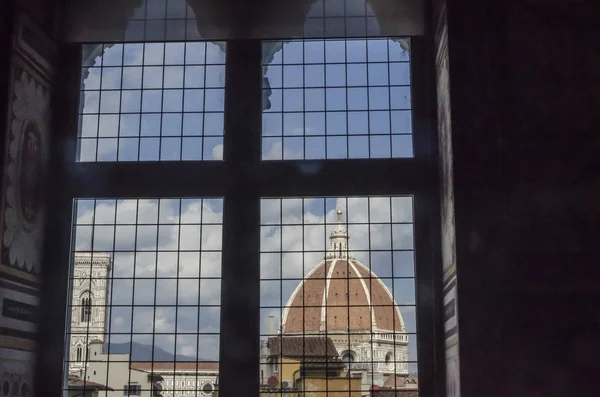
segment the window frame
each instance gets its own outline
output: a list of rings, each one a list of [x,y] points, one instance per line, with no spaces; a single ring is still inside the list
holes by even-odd
[[[46,228],[44,279],[44,305],[50,310],[42,310],[41,328],[50,330],[40,336],[39,354],[53,359],[44,362],[47,385],[59,395],[63,389],[64,357],[69,345],[66,335],[70,314],[65,311],[72,296],[68,284],[71,262],[73,200],[77,198],[119,199],[124,198],[223,197],[223,241],[221,307],[219,394],[225,397],[236,395],[240,387],[252,394],[259,394],[260,220],[260,198],[412,195],[414,199],[415,270],[418,344],[419,391],[421,396],[433,396],[444,387],[441,363],[443,359],[443,333],[441,325],[441,269],[439,249],[439,180],[434,97],[432,93],[433,69],[428,38],[409,36],[411,52],[411,85],[414,158],[303,160],[261,161],[262,85],[262,40],[227,40],[225,82],[225,127],[223,161],[123,162],[76,163],[79,102],[81,82],[81,45],[66,45],[63,49],[56,86],[63,87],[53,100],[55,133],[51,140],[51,150]],[[317,166],[320,172],[308,173],[303,171],[307,165]],[[255,346],[240,354],[239,346]]]

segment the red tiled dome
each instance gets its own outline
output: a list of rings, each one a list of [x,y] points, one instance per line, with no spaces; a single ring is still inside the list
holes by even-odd
[[[380,279],[365,266],[353,259],[332,259],[319,264],[309,273],[292,294],[284,311],[281,331],[286,334],[326,332],[375,331],[405,332],[401,314],[389,290]]]

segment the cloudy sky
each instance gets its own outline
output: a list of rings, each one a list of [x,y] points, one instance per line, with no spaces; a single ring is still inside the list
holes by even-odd
[[[218,199],[159,200],[97,200],[77,200],[76,251],[112,252],[114,263],[112,285],[112,306],[109,330],[115,343],[132,341],[152,345],[152,335],[135,335],[141,333],[161,333],[154,337],[154,344],[169,352],[212,360],[218,359],[222,221],[222,201]],[[267,334],[267,317],[272,314],[279,323],[282,310],[294,289],[305,275],[320,262],[329,243],[328,235],[338,223],[336,211],[339,207],[343,212],[342,220],[349,230],[351,248],[358,260],[378,275],[392,292],[401,310],[408,332],[415,333],[415,295],[412,224],[405,222],[412,222],[412,199],[408,197],[380,198],[264,199],[261,204],[261,334]],[[409,359],[416,360],[415,336],[411,336]]]
[[[289,42],[281,45],[271,42],[265,44],[266,61],[273,52],[273,58],[265,67],[269,104],[263,115],[263,159],[383,158],[412,156],[409,54],[395,41],[384,39],[365,40],[317,40]],[[80,161],[130,161],[143,160],[222,160],[225,71],[225,44],[189,42],[177,43],[115,44],[104,49],[104,55],[87,60],[84,73],[80,127]]]
[[[178,43],[116,44],[105,49],[104,54],[91,60],[91,67],[84,69],[83,91],[80,124],[80,155],[80,161],[130,161],[141,160],[222,160],[225,54],[217,44],[196,42],[187,44]]]

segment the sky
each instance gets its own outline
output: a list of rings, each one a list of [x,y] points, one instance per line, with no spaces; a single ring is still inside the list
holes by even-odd
[[[155,336],[154,344],[167,351],[179,354],[211,360],[218,360],[222,221],[223,208],[221,199],[187,199],[181,200],[159,200],[97,200],[81,200],[77,200],[77,223],[75,231],[75,251],[112,252],[114,262],[112,285],[112,304],[125,306],[111,308],[109,329],[111,333],[131,333],[156,332],[165,334]],[[408,332],[415,332],[415,280],[394,277],[414,277],[414,271],[412,223],[412,201],[411,197],[385,198],[362,198],[263,199],[261,203],[261,334],[267,334],[267,317],[273,314],[279,323],[281,310],[302,278],[320,262],[329,243],[329,233],[338,224],[336,210],[343,209],[342,223],[347,224],[350,237],[350,247],[359,261],[380,277],[393,294],[400,308]],[[416,339],[411,334],[409,348],[409,360],[416,360]],[[152,344],[152,335],[134,335],[132,342]],[[111,341],[115,343],[130,342],[129,335],[111,335]],[[381,251],[368,253],[370,239],[372,249]],[[155,299],[157,305],[164,305],[153,310]],[[191,335],[174,335],[178,333],[195,333]]]
[[[269,103],[264,103],[262,134],[262,160],[291,159],[412,157],[412,132],[409,57],[396,41],[384,39],[355,40],[313,40],[288,42],[278,46],[276,42],[265,42],[265,77]],[[147,161],[190,160],[222,160],[225,82],[225,55],[223,43],[189,42],[185,43],[116,44],[105,48],[103,55],[91,60],[89,68],[84,68],[80,130],[80,143],[80,161],[135,161],[139,159]]]

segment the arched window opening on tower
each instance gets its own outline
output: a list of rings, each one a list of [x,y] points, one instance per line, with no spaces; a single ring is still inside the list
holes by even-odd
[[[76,361],[82,361],[82,347],[80,346],[77,347],[76,357]]]
[[[82,304],[81,321],[84,322],[89,322],[91,317],[91,313],[92,309],[91,308],[92,304],[91,299],[90,297],[84,297],[82,300]]]

